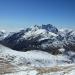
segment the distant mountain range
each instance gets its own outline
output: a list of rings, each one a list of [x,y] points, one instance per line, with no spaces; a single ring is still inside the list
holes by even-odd
[[[27,28],[23,30],[21,30],[17,32],[12,32],[8,34],[6,33],[1,31],[0,34],[0,44],[2,44],[8,47],[18,51],[22,51],[35,50],[40,50],[48,52],[54,54],[60,54],[63,52],[59,50],[62,48],[65,49],[67,51],[75,51],[75,31],[67,29],[59,29],[54,26],[50,24],[46,24],[48,25],[37,26],[39,25],[32,26],[34,27]]]

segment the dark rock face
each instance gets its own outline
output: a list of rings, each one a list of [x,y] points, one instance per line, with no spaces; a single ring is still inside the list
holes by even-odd
[[[42,25],[42,29],[45,29],[50,32],[57,33],[58,33],[58,29],[52,25],[50,24],[46,24],[48,25]]]
[[[12,35],[7,37],[1,41],[1,43],[8,47],[12,48],[17,44],[17,40],[23,35],[23,31],[22,33],[18,32],[20,33],[15,33]]]

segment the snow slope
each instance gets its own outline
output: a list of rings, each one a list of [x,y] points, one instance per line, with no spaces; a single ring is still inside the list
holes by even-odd
[[[62,54],[57,55],[53,55],[49,53],[43,51],[37,50],[33,50],[25,52],[21,52],[10,49],[1,45],[0,46],[0,57],[2,57],[9,61],[13,64],[16,65],[20,64],[25,65],[29,65],[33,66],[42,67],[47,66],[45,67],[49,66],[53,66],[63,64],[71,63],[71,60],[70,60],[68,55]]]
[[[40,74],[45,75],[72,75],[70,74],[74,75],[75,71],[74,73],[75,69],[75,64],[73,63],[71,63],[71,61],[70,57],[75,55],[75,53],[70,51],[69,53],[68,51],[68,55],[65,54],[53,55],[49,53],[43,51],[37,50],[33,50],[25,52],[21,52],[13,50],[4,46],[0,45],[0,58],[2,58],[12,65],[16,67],[15,70],[15,72],[7,73],[3,74],[6,75],[42,75]],[[63,49],[59,49],[62,51],[63,51]],[[1,61],[0,63],[1,65]]]

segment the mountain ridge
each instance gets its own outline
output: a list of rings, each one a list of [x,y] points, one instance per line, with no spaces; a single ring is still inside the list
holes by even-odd
[[[19,32],[15,32],[11,34],[11,33],[6,37],[0,41],[0,43],[15,50],[21,51],[36,50],[41,50],[49,52],[53,54],[60,54],[61,52],[60,53],[59,49],[64,48],[67,50],[71,50],[74,51],[75,49],[75,31],[71,30],[60,30],[58,29],[54,26],[50,24],[46,24],[48,25],[44,25],[40,26],[36,25],[32,27],[24,29],[25,30],[20,30]]]

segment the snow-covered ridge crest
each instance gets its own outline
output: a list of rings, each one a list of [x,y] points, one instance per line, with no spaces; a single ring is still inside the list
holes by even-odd
[[[36,29],[38,30],[34,30],[24,33],[26,34],[22,37],[26,39],[26,38],[31,37],[33,36],[34,38],[40,35],[44,36],[42,37],[47,37],[48,35],[57,36],[57,34],[50,32],[49,33],[44,29]]]

